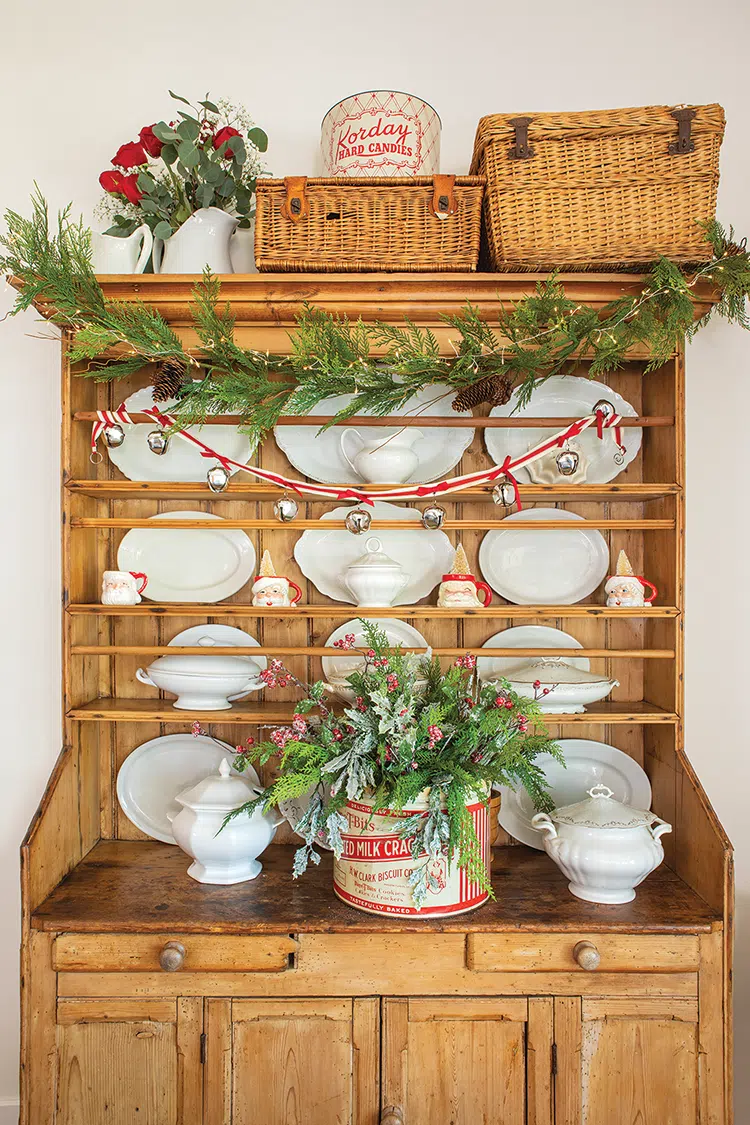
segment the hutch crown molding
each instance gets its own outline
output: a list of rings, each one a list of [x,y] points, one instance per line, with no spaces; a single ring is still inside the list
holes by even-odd
[[[544,501],[584,515],[660,589],[657,605],[629,610],[605,608],[601,592],[574,606],[515,606],[496,598],[488,609],[442,610],[430,604],[366,612],[413,621],[445,660],[479,646],[503,625],[537,622],[573,629],[596,670],[620,680],[610,699],[579,714],[549,716],[554,734],[608,741],[641,762],[652,782],[654,811],[675,826],[664,842],[667,859],[626,906],[604,907],[574,899],[548,856],[515,845],[498,829],[493,865],[494,902],[463,916],[426,921],[360,914],[333,898],[330,861],[293,883],[289,833],[279,834],[256,881],[226,888],[193,883],[182,851],[144,838],[118,808],[116,771],[136,746],[160,734],[188,730],[194,718],[234,746],[260,723],[284,721],[293,711],[291,691],[234,703],[230,712],[182,713],[133,676],[146,656],[160,653],[178,630],[204,620],[252,626],[268,655],[285,655],[296,675],[316,677],[327,633],[357,611],[322,596],[297,568],[292,553],[296,537],[329,506],[306,500],[292,526],[273,521],[269,486],[236,477],[219,497],[204,484],[127,481],[106,458],[96,467],[89,462],[90,427],[97,409],[112,408],[148,379],[148,371],[111,387],[76,377],[63,350],[62,488],[64,681],[64,747],[22,848],[23,912],[22,1125],[255,1125],[435,1125],[492,1122],[515,1125],[727,1125],[731,1120],[731,847],[683,751],[684,371],[681,353],[647,376],[641,353],[605,380],[636,406],[644,432],[641,454],[611,485],[520,486],[524,505]],[[239,524],[304,591],[298,608],[266,609],[251,606],[248,588],[216,605],[143,603],[130,609],[99,605],[100,573],[113,565],[122,534],[149,516],[197,506]],[[487,312],[530,291],[535,275],[264,275],[223,279],[243,344],[283,352],[295,313],[306,300],[334,312],[400,322],[405,314],[435,330],[446,349],[451,334],[439,317],[471,301]],[[191,341],[188,277],[103,278],[106,296],[151,302]],[[445,529],[475,560],[482,534],[504,516],[482,488],[450,499]],[[641,284],[635,275],[562,275],[568,295],[600,305]],[[476,438],[460,463],[463,473],[488,465],[478,418]],[[291,472],[271,436],[256,454],[264,467]],[[696,293],[696,316],[712,299],[706,289]]]

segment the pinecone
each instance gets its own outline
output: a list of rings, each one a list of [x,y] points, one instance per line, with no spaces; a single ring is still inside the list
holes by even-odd
[[[747,241],[744,237],[741,243],[729,242],[724,246],[723,252],[723,256],[727,257],[740,255],[746,252]]]
[[[186,365],[178,360],[169,359],[159,363],[152,381],[152,396],[155,403],[162,403],[177,396],[185,381],[186,371]]]
[[[512,382],[508,377],[500,374],[491,374],[463,388],[452,401],[452,408],[458,412],[465,411],[485,402],[495,406],[504,404],[509,400],[512,390]]]

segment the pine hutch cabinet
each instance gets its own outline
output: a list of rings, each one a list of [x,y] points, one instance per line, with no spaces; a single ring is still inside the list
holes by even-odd
[[[644,434],[641,454],[611,485],[522,485],[522,503],[556,505],[585,516],[660,589],[655,606],[607,610],[601,590],[575,606],[493,605],[472,611],[437,609],[432,596],[419,605],[370,612],[411,621],[447,661],[511,624],[542,623],[572,631],[597,670],[620,681],[611,698],[580,713],[550,716],[554,735],[608,741],[636,759],[651,778],[654,810],[675,827],[664,840],[668,857],[628,905],[605,907],[576,900],[547,855],[516,845],[498,829],[493,864],[494,903],[460,917],[425,921],[360,914],[333,898],[329,860],[295,883],[290,877],[292,833],[279,833],[258,880],[232,887],[198,885],[186,876],[188,860],[177,848],[145,839],[120,810],[114,787],[119,766],[138,745],[163,733],[185,732],[196,718],[219,738],[238,744],[261,723],[284,721],[293,710],[291,691],[235,702],[230,713],[184,713],[134,678],[135,670],[188,625],[210,621],[249,627],[269,656],[281,653],[302,678],[319,674],[319,648],[334,627],[356,614],[318,593],[297,569],[292,552],[297,535],[328,506],[305,502],[295,523],[280,525],[272,517],[273,490],[241,473],[219,497],[200,483],[139,483],[126,480],[106,458],[95,467],[88,458],[94,411],[116,406],[150,374],[110,387],[77,377],[63,351],[62,454],[64,673],[64,746],[22,850],[24,916],[22,1125],[605,1125],[727,1125],[731,1120],[730,1016],[732,865],[730,846],[683,751],[684,392],[682,354],[647,375],[639,353],[607,381],[636,407]],[[304,591],[301,606],[283,610],[252,607],[248,587],[217,605],[144,603],[127,609],[99,605],[101,571],[114,566],[120,537],[156,513],[199,508],[236,521]],[[400,322],[406,313],[451,345],[440,316],[471,300],[491,319],[498,300],[514,301],[536,284],[534,275],[230,276],[224,286],[243,343],[282,352],[303,300],[340,313]],[[190,342],[190,278],[104,278],[107,296],[152,302]],[[505,514],[482,488],[450,500],[446,530],[475,564],[480,537]],[[628,275],[567,276],[563,283],[574,298],[600,305],[639,284]],[[460,470],[487,466],[481,417]],[[295,475],[270,436],[257,454],[260,464]],[[697,293],[696,315],[711,297]]]

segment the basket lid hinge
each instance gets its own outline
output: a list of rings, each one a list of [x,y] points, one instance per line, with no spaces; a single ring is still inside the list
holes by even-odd
[[[510,158],[516,160],[525,160],[533,158],[534,154],[534,149],[530,145],[528,139],[528,127],[532,120],[532,117],[517,117],[509,120],[509,124],[515,129],[515,139],[514,144],[509,151]]]
[[[284,178],[285,192],[285,198],[282,208],[283,215],[293,223],[297,223],[309,216],[310,211],[309,200],[306,193],[307,176],[296,176]]]
[[[454,189],[455,175],[434,175],[433,180],[433,190],[432,209],[434,214],[441,219],[445,219],[457,212],[457,203]]]
[[[689,153],[695,151],[695,144],[691,137],[691,124],[697,112],[694,108],[679,107],[670,112],[678,123],[678,139],[669,144],[668,150],[670,155],[677,155]]]

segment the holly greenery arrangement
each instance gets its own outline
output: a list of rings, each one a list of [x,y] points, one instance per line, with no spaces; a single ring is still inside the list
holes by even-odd
[[[305,688],[275,659],[261,676],[269,689],[293,682],[306,691],[289,726],[275,729],[268,740],[241,750],[233,764],[241,771],[250,761],[264,764],[278,754],[281,775],[255,799],[231,814],[231,818],[311,793],[309,807],[295,829],[305,840],[294,856],[294,877],[321,860],[315,846],[325,841],[340,858],[347,821],[342,811],[347,801],[370,797],[376,809],[404,810],[421,794],[428,793],[428,811],[406,817],[396,825],[400,836],[408,841],[413,858],[423,858],[410,879],[415,906],[421,907],[428,892],[431,862],[442,856],[464,868],[469,879],[491,890],[480,846],[467,803],[488,800],[492,784],[523,785],[539,810],[552,808],[543,773],[535,759],[542,753],[552,753],[562,761],[558,748],[540,729],[541,713],[535,701],[518,696],[506,683],[482,683],[477,676],[475,657],[467,654],[443,674],[439,660],[389,647],[386,634],[372,622],[361,621],[368,646],[362,669],[347,677],[356,701],[338,715],[326,703],[324,681]],[[352,648],[355,636],[351,633],[337,647]]]
[[[187,109],[177,109],[177,118],[168,122],[162,121],[142,127],[137,140],[124,143],[112,159],[113,167],[100,175],[100,183],[109,196],[100,206],[100,214],[112,220],[106,234],[127,237],[144,221],[158,238],[167,239],[196,209],[214,206],[238,215],[240,227],[248,227],[254,212],[253,203],[257,178],[264,171],[260,155],[268,149],[268,139],[264,131],[253,124],[245,109],[225,101],[213,102],[207,97],[194,106],[181,96],[169,91],[171,97]]]
[[[624,296],[599,309],[569,299],[554,274],[537,284],[535,291],[508,309],[499,304],[496,318],[485,317],[471,305],[445,320],[452,330],[454,354],[444,357],[432,332],[406,321],[404,326],[348,320],[309,306],[298,317],[290,355],[275,355],[241,347],[236,341],[231,307],[222,303],[219,280],[207,274],[194,286],[191,310],[199,346],[188,352],[165,320],[149,305],[107,300],[92,271],[88,230],[63,210],[51,231],[46,202],[37,191],[30,219],[10,210],[5,213],[7,232],[0,237],[0,270],[14,277],[19,293],[12,313],[39,304],[52,322],[73,332],[69,359],[82,366],[81,375],[108,381],[133,374],[147,364],[169,362],[171,382],[180,400],[171,410],[180,427],[203,422],[215,414],[234,413],[254,440],[260,440],[283,415],[301,415],[332,394],[353,396],[336,420],[358,414],[387,415],[400,409],[419,391],[435,383],[448,385],[456,409],[467,409],[479,403],[504,401],[515,387],[520,404],[526,403],[539,380],[579,370],[581,354],[590,356],[589,375],[593,378],[618,369],[636,344],[650,352],[647,370],[657,367],[715,315],[748,329],[746,301],[750,291],[750,258],[745,245],[715,222],[706,229],[711,259],[690,274],[663,257],[644,278],[640,293]],[[713,305],[701,319],[695,320],[693,294],[698,284],[711,288]]]

